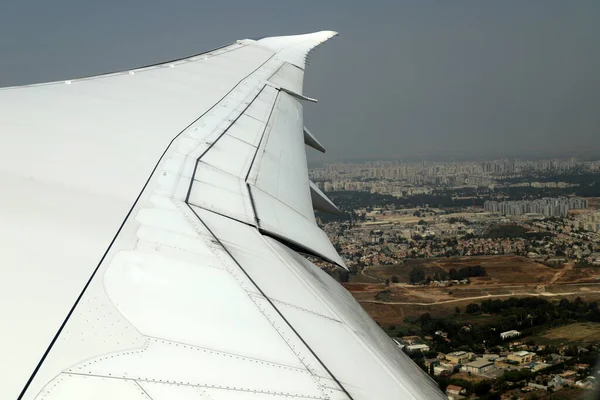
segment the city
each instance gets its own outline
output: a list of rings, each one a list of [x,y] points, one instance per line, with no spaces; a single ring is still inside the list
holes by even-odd
[[[384,161],[324,165],[310,170],[311,179],[344,211],[341,217],[319,214],[320,223],[348,265],[350,272],[344,273],[324,263],[319,264],[341,282],[400,347],[437,381],[449,397],[455,399],[473,396],[484,399],[580,398],[598,388],[595,368],[600,342],[600,225],[600,160],[511,160],[451,162],[396,162]]]
[[[535,177],[554,176],[558,178],[563,174],[574,171],[596,173],[600,171],[600,160],[588,161],[579,161],[573,157],[567,160],[555,159],[548,159],[532,161],[526,160],[496,160],[480,162],[407,162],[383,161],[360,163],[337,163],[311,169],[310,174],[311,178],[323,191],[367,191],[398,196],[404,196],[420,194],[429,194],[435,188],[489,187],[490,189],[506,187],[559,188],[571,188],[579,183],[555,182],[546,180],[538,181]]]

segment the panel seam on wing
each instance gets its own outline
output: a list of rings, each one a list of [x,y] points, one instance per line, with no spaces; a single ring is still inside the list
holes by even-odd
[[[266,360],[243,356],[238,354],[225,352],[184,343],[178,342],[163,338],[150,336],[145,336],[149,340],[158,343],[177,346],[178,347],[187,348],[193,350],[225,357],[230,357],[254,363],[271,366],[288,370],[305,374],[311,374],[308,370],[283,364],[271,362]]]
[[[277,299],[269,296],[269,298],[272,302],[287,306],[298,310],[312,314],[338,323],[343,323],[341,320],[327,316],[317,312],[286,302]],[[252,295],[255,296],[257,295]]]
[[[323,397],[319,397],[307,395],[293,394],[288,392],[263,390],[257,389],[250,389],[239,387],[231,387],[219,385],[207,384],[196,384],[183,382],[137,378],[124,377],[105,375],[107,374],[89,374],[74,372],[63,372],[59,375],[61,380],[52,386],[55,386],[66,378],[71,375],[87,377],[93,377],[126,381],[133,382],[138,382],[167,385],[172,386],[184,386],[201,388],[225,390],[235,392],[240,392],[257,394],[278,395],[295,398],[321,400],[329,400],[329,396]]]

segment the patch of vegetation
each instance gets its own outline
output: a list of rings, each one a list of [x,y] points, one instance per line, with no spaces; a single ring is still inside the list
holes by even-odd
[[[425,279],[425,272],[423,268],[418,266],[414,266],[411,270],[409,274],[409,279],[410,283],[415,284],[423,282]]]
[[[474,314],[479,312],[480,311],[480,307],[479,305],[474,303],[471,303],[466,306],[466,312],[469,314]]]
[[[410,319],[406,321],[418,330],[419,335],[432,335],[434,348],[438,351],[445,352],[455,351],[458,347],[464,347],[467,351],[484,352],[483,341],[488,349],[501,343],[500,332],[516,329],[522,333],[522,339],[534,335],[540,336],[549,329],[577,322],[600,322],[600,310],[597,302],[586,302],[580,298],[570,301],[564,298],[558,302],[552,302],[543,298],[533,297],[522,297],[524,298],[492,299],[483,301],[479,304],[471,303],[465,309],[466,313],[457,318],[454,314],[444,317],[432,317],[429,313],[423,314],[420,318]],[[434,333],[440,330],[446,332],[451,340],[450,344]],[[482,318],[487,315],[491,317]]]
[[[488,238],[494,239],[509,238],[525,238],[527,230],[523,227],[518,225],[505,224],[507,225],[493,225],[484,233],[483,237]]]
[[[577,261],[574,266],[576,268],[600,268],[600,265],[594,264],[591,263],[585,260],[579,260],[581,261]]]
[[[391,291],[387,289],[377,293],[375,296],[375,300],[384,302],[389,301],[390,301],[391,297]]]
[[[448,273],[449,279],[454,280],[459,280],[466,279],[470,277],[476,277],[487,276],[487,273],[484,267],[478,265],[476,266],[471,266],[463,267],[458,270],[451,268]]]
[[[488,274],[483,267],[478,265],[476,266],[471,266],[463,267],[458,269],[452,268],[447,272],[444,270],[435,272],[433,277],[429,276],[426,276],[425,268],[418,265],[412,268],[409,274],[409,282],[412,284],[428,283],[432,281],[462,280],[474,277],[486,276]]]

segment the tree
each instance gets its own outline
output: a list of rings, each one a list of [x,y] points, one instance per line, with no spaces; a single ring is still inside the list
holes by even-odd
[[[455,312],[456,314],[460,314],[460,307],[458,306],[455,307]]]
[[[561,299],[559,303],[559,308],[561,309],[565,309],[569,308],[570,303],[568,299]]]
[[[458,280],[459,278],[458,272],[455,268],[451,268],[449,271],[449,276],[450,280]]]
[[[481,381],[473,385],[473,391],[477,396],[481,396],[489,392],[491,388],[491,384],[487,381]]]
[[[394,283],[398,283],[400,282],[399,278],[395,275],[392,275],[391,278],[391,282]]]
[[[424,220],[419,220],[417,224],[421,226],[426,226],[429,224]]]
[[[388,301],[390,300],[390,296],[391,294],[390,290],[385,290],[378,292],[375,296],[375,300],[380,301],[384,301],[382,302]]]
[[[409,279],[410,283],[415,284],[422,282],[425,278],[425,273],[423,269],[419,267],[415,266],[415,268],[414,266],[410,272],[409,277]]]
[[[474,303],[470,303],[470,304],[466,306],[466,312],[470,314],[478,313],[480,311],[480,307],[479,305]]]
[[[431,314],[427,313],[425,313],[420,316],[420,321],[421,327],[432,320],[432,318]]]

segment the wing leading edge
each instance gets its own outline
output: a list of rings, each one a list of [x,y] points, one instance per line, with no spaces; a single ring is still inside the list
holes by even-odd
[[[16,265],[17,282],[27,287],[25,274],[42,273],[21,296],[32,300],[19,318],[16,310],[1,309],[14,326],[8,335],[26,337],[31,345],[2,348],[12,364],[2,371],[13,383],[0,389],[3,398],[44,399],[99,398],[164,399],[272,399],[283,398],[341,399],[444,398],[432,380],[405,356],[340,285],[294,250],[315,255],[344,267],[344,263],[314,220],[315,200],[335,212],[335,206],[312,186],[307,174],[302,102],[308,99],[301,90],[307,53],[336,33],[326,31],[312,34],[240,41],[210,53],[144,70],[52,84],[0,90],[0,104],[11,104],[17,115],[3,119],[2,141],[10,147],[10,137],[28,137],[12,147],[14,163],[0,163],[1,181],[15,193],[0,208],[4,216],[12,215],[11,230],[23,223],[33,234],[5,235],[16,250],[0,256],[3,265]],[[41,256],[17,256],[17,250],[39,250]],[[44,107],[39,118],[32,118],[38,107]],[[38,316],[43,309],[49,310],[42,321]],[[41,154],[40,142],[50,145]]]

